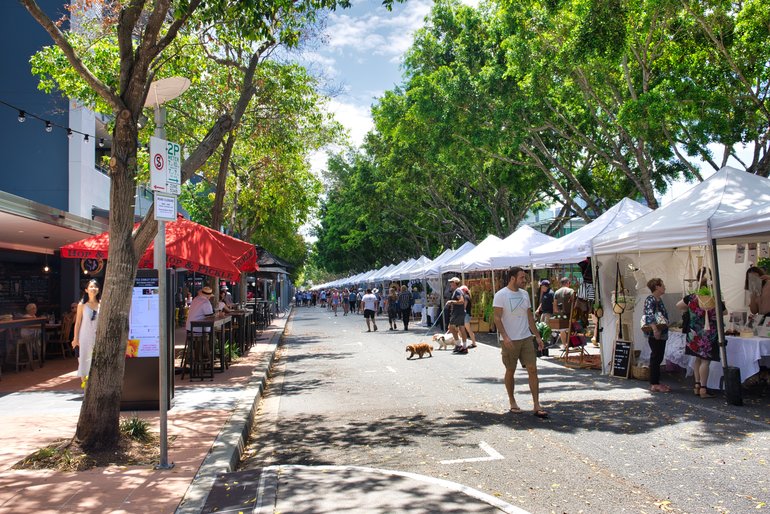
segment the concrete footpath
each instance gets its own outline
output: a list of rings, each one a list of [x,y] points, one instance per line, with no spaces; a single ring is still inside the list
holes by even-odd
[[[277,318],[246,356],[242,357],[223,373],[216,373],[213,381],[182,381],[177,374],[173,405],[168,415],[169,461],[175,466],[168,470],[157,470],[147,466],[112,466],[79,472],[59,472],[47,470],[13,470],[13,465],[37,450],[57,440],[71,437],[74,433],[82,398],[74,359],[51,360],[33,371],[6,372],[0,381],[0,514],[25,512],[48,513],[114,512],[118,513],[279,512],[525,512],[496,498],[459,484],[403,472],[348,466],[273,466],[256,471],[234,472],[248,436],[253,412],[257,407],[288,319]],[[145,411],[137,414],[148,420],[156,433],[159,425],[159,412]],[[242,503],[243,493],[252,494],[250,502]]]

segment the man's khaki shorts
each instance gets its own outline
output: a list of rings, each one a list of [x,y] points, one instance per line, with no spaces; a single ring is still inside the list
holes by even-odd
[[[524,339],[518,340],[512,340],[513,349],[508,351],[501,342],[501,349],[502,361],[506,369],[515,370],[519,359],[525,367],[536,364],[537,358],[533,343],[534,335]]]

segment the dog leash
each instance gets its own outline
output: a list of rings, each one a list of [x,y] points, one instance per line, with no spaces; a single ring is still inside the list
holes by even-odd
[[[430,333],[437,324],[439,320],[443,317],[444,313],[444,309],[442,309],[440,313],[436,318],[436,319],[430,327],[429,327],[424,335],[426,336],[430,334]]]

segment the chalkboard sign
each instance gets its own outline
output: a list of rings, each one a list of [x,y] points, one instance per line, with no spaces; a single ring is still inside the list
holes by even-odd
[[[612,376],[627,378],[629,377],[630,369],[632,364],[631,360],[633,345],[632,341],[616,340],[613,349],[613,357]]]

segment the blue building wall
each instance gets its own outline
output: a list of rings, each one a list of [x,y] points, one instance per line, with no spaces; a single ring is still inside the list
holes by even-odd
[[[55,127],[51,133],[45,132],[45,123],[28,115],[25,123],[17,122],[18,113],[5,105],[0,105],[0,190],[59,209],[68,210],[68,140],[65,129]],[[57,94],[48,95],[37,89],[38,79],[31,74],[29,59],[37,51],[44,46],[53,44],[50,37],[19,2],[3,0],[0,4],[0,69],[0,100],[16,106],[62,127],[68,127],[68,101]],[[62,17],[64,0],[37,0],[42,9],[55,20]]]

